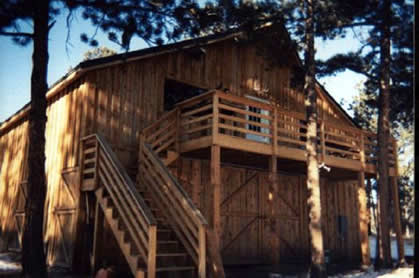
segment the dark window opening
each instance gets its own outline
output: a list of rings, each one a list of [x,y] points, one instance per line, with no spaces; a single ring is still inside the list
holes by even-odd
[[[174,80],[170,79],[166,79],[164,89],[164,110],[167,111],[172,110],[176,104],[188,99],[199,95],[205,92],[207,89],[197,87],[187,84]]]
[[[259,114],[262,114],[262,109],[256,107],[250,106],[249,105],[248,110],[251,112]],[[248,128],[253,131],[261,132],[261,130],[262,130],[260,126],[252,125],[250,125],[250,123]],[[253,121],[259,123],[261,123],[261,119],[262,118],[250,115],[249,116],[249,121]]]

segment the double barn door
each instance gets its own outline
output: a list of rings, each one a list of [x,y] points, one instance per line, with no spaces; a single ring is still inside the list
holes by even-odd
[[[269,263],[274,251],[278,253],[270,245],[270,225],[268,201],[269,191],[269,173],[258,170],[230,167],[223,167],[221,171],[222,181],[221,216],[222,233],[221,244],[221,251],[224,264],[265,264]],[[275,202],[276,208],[275,222],[279,245],[279,254],[281,263],[298,261],[305,257],[305,247],[307,234],[302,220],[305,214],[303,203],[305,203],[303,195],[305,194],[301,183],[302,177],[298,176],[278,175],[279,181],[279,192]]]

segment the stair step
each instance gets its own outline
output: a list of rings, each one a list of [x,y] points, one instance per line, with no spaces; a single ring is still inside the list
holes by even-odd
[[[176,240],[160,240],[162,241],[157,241],[157,244],[177,244],[180,242]]]
[[[196,268],[193,266],[170,266],[168,267],[158,267],[156,268],[156,272],[173,271],[182,271],[193,270]]]
[[[94,157],[95,158],[85,159],[84,162],[85,165],[91,163],[95,163],[96,162],[96,158]]]
[[[159,253],[155,256],[160,257],[183,257],[189,255],[186,253],[160,253],[159,255]]]

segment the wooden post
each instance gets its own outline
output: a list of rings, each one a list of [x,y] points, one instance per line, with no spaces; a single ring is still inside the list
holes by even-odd
[[[215,92],[213,98],[213,117],[212,136],[212,140],[213,144],[217,144],[218,139],[217,137],[218,133],[219,119],[219,110],[218,112],[219,97],[217,93],[218,92]]]
[[[205,278],[206,276],[206,230],[204,225],[200,225],[199,228],[199,245],[198,264],[198,277],[201,278]]]
[[[94,231],[93,238],[93,246],[91,262],[91,274],[94,275],[96,270],[97,270],[98,248],[98,242],[102,241],[98,238],[102,236],[103,229],[103,215],[101,215],[101,208],[99,204],[99,202],[96,198],[95,213]]]
[[[180,143],[181,125],[181,112],[179,107],[177,107],[176,110],[176,124],[175,145],[175,149],[177,153],[180,153]]]
[[[326,162],[325,161],[326,154],[325,139],[325,131],[324,120],[322,120],[320,124],[320,131],[321,147],[321,151],[322,163]]]
[[[148,252],[147,265],[147,278],[155,278],[156,274],[156,259],[157,239],[157,229],[156,225],[150,225],[148,231],[149,238],[148,241],[148,248],[149,248]]]
[[[99,152],[100,150],[99,141],[97,137],[95,137],[95,144],[96,142],[95,149],[96,147],[95,156],[95,165],[94,178],[94,182],[93,189],[97,189],[98,185],[98,180],[99,162]]]
[[[137,164],[138,162],[137,181],[137,187],[139,187],[140,188],[145,186],[141,181],[141,177],[142,175],[141,170],[142,166],[141,163],[145,163],[142,161],[144,160],[143,153],[143,145],[145,142],[145,136],[143,132],[141,132],[139,139],[139,145],[138,160]],[[141,189],[145,190],[145,188],[143,188]]]
[[[361,166],[361,170],[358,174],[358,203],[359,213],[360,237],[362,265],[366,266],[370,265],[370,252],[369,248],[368,225],[368,221],[369,223],[368,215],[367,198],[365,188],[365,160],[364,143],[364,139],[361,133],[360,152]]]
[[[398,169],[398,164],[397,145],[395,141],[393,141],[393,151],[395,163],[395,175],[391,177],[391,185],[393,205],[394,221],[394,226],[396,234],[397,241],[398,255],[399,260],[398,261],[400,265],[405,264],[404,243],[402,232],[401,224],[399,195],[397,178],[399,174]]]
[[[278,265],[280,256],[278,231],[277,228],[278,226],[276,220],[277,215],[278,199],[278,189],[277,166],[277,159],[275,155],[271,155],[270,164],[269,180],[270,180],[268,196],[267,195],[268,200],[269,214],[269,226],[271,245],[272,254],[271,255],[271,262],[274,267]]]
[[[272,137],[272,155],[269,162],[270,171],[269,174],[269,180],[270,182],[268,196],[269,216],[269,220],[270,224],[269,227],[272,250],[271,262],[274,267],[278,265],[279,263],[280,252],[279,247],[279,237],[277,228],[278,226],[276,220],[277,215],[278,199],[278,187],[277,166],[278,144],[277,140],[278,132],[278,119],[276,106],[273,106],[273,122],[271,123]]]
[[[275,158],[278,154],[277,155],[278,145],[278,118],[276,106],[277,105],[273,106],[273,121],[271,125],[272,135],[272,139],[273,155]]]
[[[191,179],[192,189],[192,199],[195,205],[199,208],[201,207],[200,202],[200,198],[201,178],[201,165],[200,160],[192,160],[192,175]]]
[[[216,236],[216,240],[217,248],[220,248],[221,222],[221,215],[220,211],[221,199],[221,192],[220,159],[220,146],[216,145],[212,145],[211,150],[211,173],[210,179],[211,177],[211,183],[213,190],[213,221],[212,225]]]

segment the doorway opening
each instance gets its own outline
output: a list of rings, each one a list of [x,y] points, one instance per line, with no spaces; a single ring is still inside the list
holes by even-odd
[[[164,111],[169,111],[174,108],[176,104],[188,99],[199,95],[206,92],[206,88],[198,87],[188,84],[176,80],[170,79],[166,79],[164,87]]]

